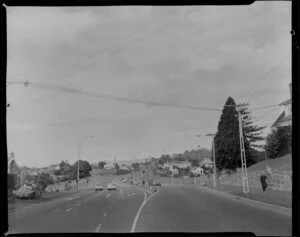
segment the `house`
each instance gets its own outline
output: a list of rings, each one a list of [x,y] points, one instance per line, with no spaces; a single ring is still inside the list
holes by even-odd
[[[131,169],[125,165],[120,165],[119,169],[122,170],[128,171]]]
[[[176,168],[173,169],[173,168],[174,167],[170,168],[170,170],[172,173],[172,175],[178,175],[179,173],[178,169]]]
[[[104,167],[106,169],[114,169],[115,168],[115,164],[113,163],[107,163],[109,164],[105,164]]]
[[[276,129],[279,127],[285,127],[292,126],[292,102],[291,98],[285,101],[278,105],[285,107],[284,108],[284,110],[276,120],[271,127],[272,129]],[[290,90],[290,97],[292,97],[292,85],[290,82],[289,86]]]
[[[203,175],[204,172],[202,168],[200,167],[193,167],[191,170],[191,171],[195,177],[196,176]]]
[[[19,172],[19,168],[14,158],[14,153],[12,152],[11,151],[10,156],[8,159],[8,174],[17,174]]]

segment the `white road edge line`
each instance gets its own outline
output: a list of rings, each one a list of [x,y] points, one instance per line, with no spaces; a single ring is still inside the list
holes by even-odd
[[[68,212],[72,210],[72,208],[70,208],[65,211]]]
[[[101,226],[103,225],[99,224],[96,229],[95,232],[99,232],[101,228]]]
[[[138,211],[133,222],[132,229],[131,227],[131,232],[135,232],[136,225],[140,214],[142,210],[142,209],[147,202],[156,194],[159,192],[159,189],[156,189],[158,190],[147,199],[145,190],[144,193],[145,197],[143,202]]]
[[[123,191],[122,193],[122,188],[120,190],[121,192],[122,198],[124,201]]]

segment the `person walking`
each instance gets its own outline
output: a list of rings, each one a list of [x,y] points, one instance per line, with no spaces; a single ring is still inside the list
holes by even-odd
[[[262,187],[263,191],[265,191],[267,187],[267,176],[265,174],[261,174],[260,179],[260,180]]]

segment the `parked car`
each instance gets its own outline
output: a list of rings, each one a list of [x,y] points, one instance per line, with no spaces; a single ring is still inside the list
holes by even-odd
[[[23,186],[18,189],[19,190],[13,191],[13,192],[17,199],[18,198],[34,198],[38,196],[39,196],[39,195],[38,191],[33,189],[32,187],[28,186]]]
[[[104,190],[102,185],[99,184],[95,186],[95,191],[103,191]]]
[[[116,186],[114,184],[110,183],[107,185],[107,190],[116,190]]]
[[[161,183],[154,183],[153,186],[162,186]]]

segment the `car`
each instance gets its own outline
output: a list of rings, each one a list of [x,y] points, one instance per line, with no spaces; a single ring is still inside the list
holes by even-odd
[[[154,183],[153,186],[162,186],[161,183]]]
[[[99,184],[95,186],[95,191],[103,191],[104,190],[102,185]]]
[[[116,190],[116,186],[114,184],[110,183],[107,185],[107,190]]]
[[[13,191],[13,192],[16,198],[25,198],[27,199],[36,197],[36,193],[34,189],[33,191],[33,188],[29,186],[23,186],[18,189],[19,190]]]

